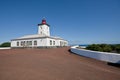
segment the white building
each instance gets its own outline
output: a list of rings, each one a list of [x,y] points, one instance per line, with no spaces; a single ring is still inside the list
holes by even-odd
[[[65,40],[59,37],[54,37],[50,36],[50,26],[47,24],[45,19],[43,19],[41,24],[38,24],[38,34],[32,35],[27,35],[16,39],[12,39],[11,42],[11,47],[13,48],[28,47],[54,47],[67,46],[68,44],[69,43]]]

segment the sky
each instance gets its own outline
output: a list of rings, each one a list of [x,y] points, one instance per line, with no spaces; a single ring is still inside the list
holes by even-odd
[[[6,42],[16,38],[21,37],[25,35],[37,34],[38,28],[37,24],[41,23],[41,20],[45,17],[47,22],[50,26],[51,35],[54,36],[58,36],[64,38],[64,39],[69,41],[69,44],[86,44],[101,43],[116,44],[120,44],[120,0],[0,0],[0,43]]]

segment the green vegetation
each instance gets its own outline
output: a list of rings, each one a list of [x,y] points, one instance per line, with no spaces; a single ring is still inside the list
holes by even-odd
[[[0,47],[10,47],[10,42],[5,42],[1,44],[0,43]]]
[[[86,49],[91,50],[105,52],[111,52],[120,53],[120,44],[94,44],[87,46]]]

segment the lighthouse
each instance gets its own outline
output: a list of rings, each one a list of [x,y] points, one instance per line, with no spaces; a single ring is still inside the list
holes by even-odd
[[[50,25],[47,23],[45,17],[44,19],[43,17],[42,22],[41,21],[39,25],[38,23],[38,33],[36,34],[31,35],[27,35],[14,39],[11,40],[11,47],[14,48],[23,48],[21,47],[27,48],[25,47],[29,48],[27,47],[32,48],[30,47],[34,48],[32,47],[36,48],[37,46],[37,48],[46,47],[44,48],[49,47],[47,48],[51,47],[49,48],[53,47],[57,47],[66,46],[68,45],[68,41],[63,39],[63,38],[56,36],[58,37],[54,36],[51,36],[50,33]]]
[[[42,19],[42,20],[41,24],[38,24],[38,34],[42,36],[50,36],[50,32],[49,28],[50,30],[50,25],[48,25],[45,19],[46,18]]]

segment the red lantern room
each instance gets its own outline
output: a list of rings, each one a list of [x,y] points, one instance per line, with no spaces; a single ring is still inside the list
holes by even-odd
[[[42,24],[46,24],[46,20],[44,18],[42,21]]]
[[[43,18],[41,24],[38,24],[38,26],[43,25],[51,26],[49,24],[48,25],[45,18]]]

